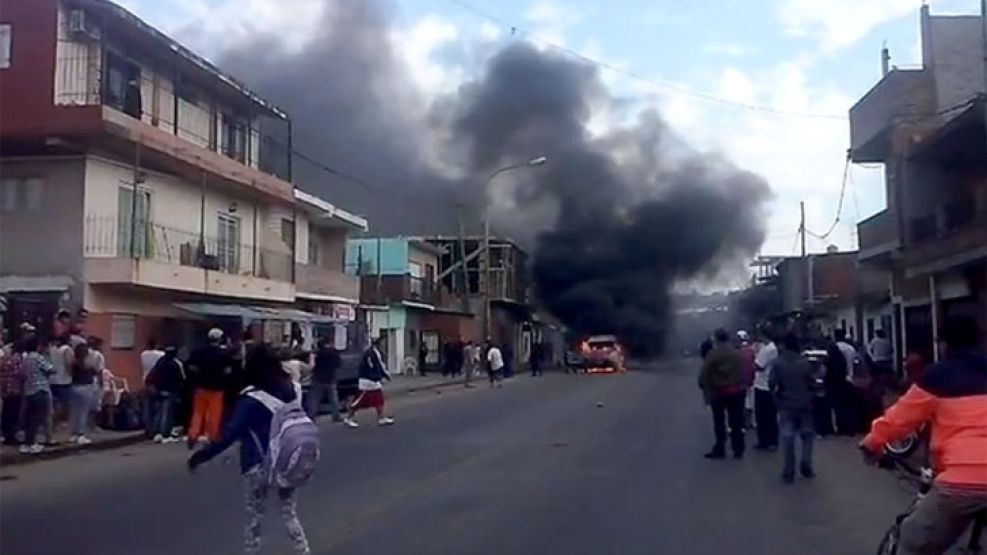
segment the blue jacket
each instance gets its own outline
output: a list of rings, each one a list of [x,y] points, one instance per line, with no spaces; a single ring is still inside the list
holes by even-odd
[[[361,361],[359,373],[359,378],[378,382],[391,379],[385,368],[381,359],[380,353],[371,347],[364,352]]]
[[[240,472],[245,473],[263,463],[268,447],[272,413],[260,402],[248,395],[249,387],[239,397],[232,414],[224,426],[220,440],[194,453],[190,462],[193,466],[197,466],[217,456],[236,442],[240,441]],[[296,394],[291,384],[284,384],[275,389],[265,391],[282,401],[289,402],[294,400]]]

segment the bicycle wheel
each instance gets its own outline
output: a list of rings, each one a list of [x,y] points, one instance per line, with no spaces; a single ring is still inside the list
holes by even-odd
[[[875,555],[896,555],[898,550],[898,543],[900,530],[898,525],[896,524],[889,529],[884,536]]]
[[[908,457],[919,447],[919,437],[913,433],[900,440],[887,443],[885,447],[890,453],[899,457]]]

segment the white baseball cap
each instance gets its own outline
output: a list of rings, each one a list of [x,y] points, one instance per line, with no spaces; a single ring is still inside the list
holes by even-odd
[[[218,328],[213,328],[209,330],[208,335],[209,340],[213,341],[217,341],[221,339],[224,335],[222,330]]]

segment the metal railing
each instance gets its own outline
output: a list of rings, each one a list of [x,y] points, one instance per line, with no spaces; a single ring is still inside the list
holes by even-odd
[[[84,242],[84,256],[91,258],[135,258],[199,268],[231,274],[292,282],[294,268],[291,254],[274,251],[234,240],[177,229],[141,219],[133,222],[126,218],[89,215],[85,217]]]

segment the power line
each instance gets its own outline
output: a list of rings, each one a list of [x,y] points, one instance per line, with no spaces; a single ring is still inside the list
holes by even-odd
[[[841,219],[844,205],[845,195],[849,178],[849,173],[851,162],[850,156],[848,154],[843,172],[841,189],[838,202],[837,211],[833,222],[825,233],[821,234],[814,233],[806,229],[807,234],[819,240],[824,241],[834,232]]]
[[[496,16],[460,0],[447,0],[450,2],[486,20],[508,29],[512,36],[521,36],[539,44],[596,66],[651,85],[658,88],[670,90],[685,95],[720,104],[748,110],[786,116],[808,118],[834,120],[846,120],[847,116],[819,113],[794,111],[777,108],[770,106],[747,103],[732,100],[711,94],[692,90],[674,83],[649,77],[636,72],[619,67],[607,62],[595,59],[579,52],[540,37]]]

